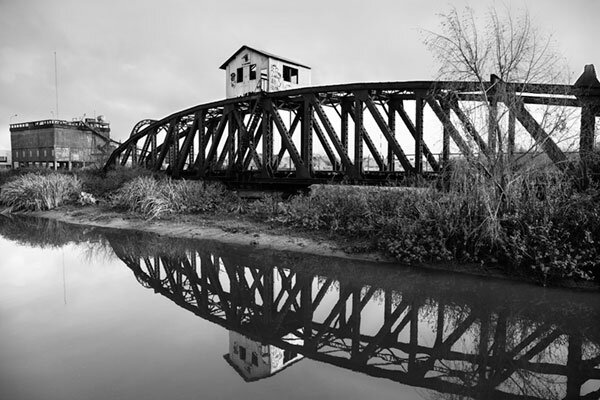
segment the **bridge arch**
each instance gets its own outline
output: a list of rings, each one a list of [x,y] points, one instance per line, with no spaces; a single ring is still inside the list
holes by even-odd
[[[198,105],[172,114],[160,120],[144,120],[136,124],[129,138],[111,154],[105,169],[117,164],[142,166],[156,171],[163,170],[173,177],[210,178],[233,181],[262,182],[299,182],[312,183],[335,180],[346,180],[354,182],[380,182],[438,173],[445,168],[453,157],[491,157],[498,149],[495,137],[476,127],[469,117],[468,104],[483,105],[492,113],[504,106],[513,137],[506,152],[510,155],[514,152],[514,132],[517,125],[560,170],[572,169],[572,162],[539,121],[533,108],[540,106],[576,109],[581,109],[580,154],[590,152],[594,144],[594,117],[600,115],[600,88],[591,86],[506,83],[492,76],[489,82],[429,81],[362,83],[311,87],[271,93],[264,92]],[[424,126],[432,121],[441,127],[431,134]],[[282,162],[287,156],[287,166]]]

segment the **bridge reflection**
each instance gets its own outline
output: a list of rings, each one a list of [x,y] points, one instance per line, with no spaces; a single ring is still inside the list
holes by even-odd
[[[196,244],[184,247],[146,245],[141,249],[139,243],[108,236],[109,241],[116,254],[133,272],[140,283],[200,317],[230,330],[229,353],[223,357],[247,381],[269,377],[304,357],[408,385],[435,390],[443,397],[465,396],[486,399],[540,399],[569,398],[596,399],[600,397],[600,304],[589,296],[573,292],[560,297],[552,295],[563,292],[524,285],[441,274],[390,270],[384,271],[358,266],[340,266],[315,258],[296,258],[272,261],[259,255],[243,258],[226,248],[207,249]]]

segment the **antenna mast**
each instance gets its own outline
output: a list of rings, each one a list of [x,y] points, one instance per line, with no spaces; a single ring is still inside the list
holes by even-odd
[[[58,98],[58,89],[57,70],[57,58],[56,51],[54,51],[54,56],[55,76],[55,87],[56,107],[56,118],[59,119],[59,115]]]

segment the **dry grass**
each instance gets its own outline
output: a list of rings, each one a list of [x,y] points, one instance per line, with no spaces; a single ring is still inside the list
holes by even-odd
[[[34,173],[30,173],[18,177],[15,179],[4,184],[0,189],[0,203],[15,211],[24,210],[48,210],[53,209],[75,198],[81,191],[81,181],[75,176],[55,173],[44,175]]]

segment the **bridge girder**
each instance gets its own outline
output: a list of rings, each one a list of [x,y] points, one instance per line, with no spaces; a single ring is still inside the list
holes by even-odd
[[[530,106],[578,107],[582,109],[582,153],[589,152],[594,133],[589,122],[600,104],[600,89],[585,89],[568,85],[517,84],[493,80],[489,82],[435,82],[431,81],[364,83],[304,88],[272,93],[265,92],[196,106],[173,114],[157,121],[145,120],[138,123],[127,140],[112,153],[104,168],[109,169],[119,161],[121,165],[136,165],[166,171],[175,177],[202,178],[216,178],[235,181],[301,181],[309,183],[335,179],[356,182],[399,180],[409,177],[441,172],[449,163],[451,146],[458,148],[460,158],[489,157],[498,151],[494,131],[497,122],[493,117],[485,135],[477,129],[462,105],[469,103],[484,105],[492,116],[498,114],[498,104],[507,107],[512,135],[506,153],[514,153],[514,127],[516,121],[561,170],[572,169],[571,163],[536,117]],[[425,108],[441,125],[440,138],[425,129]],[[442,151],[438,156],[430,149],[442,138]],[[314,163],[321,152],[326,155],[328,163]],[[374,167],[364,165],[365,154],[376,162]],[[414,142],[414,152],[407,151],[406,140]],[[289,166],[282,165],[285,154],[289,154]],[[274,153],[275,143],[280,143],[279,151]],[[385,150],[387,157],[381,155]]]

